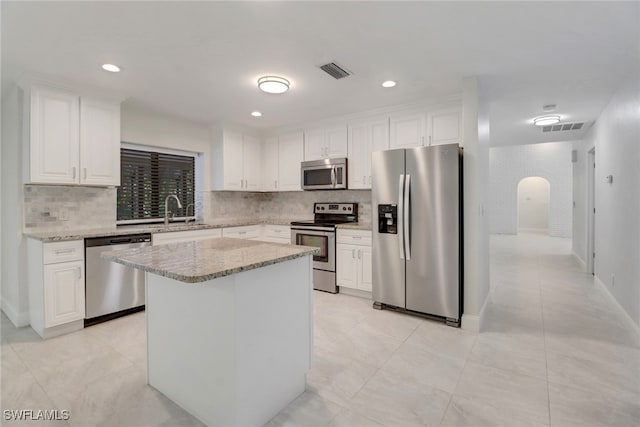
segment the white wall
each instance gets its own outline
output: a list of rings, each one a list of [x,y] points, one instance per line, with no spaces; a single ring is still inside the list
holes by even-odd
[[[606,287],[627,313],[636,325],[640,326],[640,82],[638,70],[634,70],[629,79],[622,85],[601,114],[587,136],[587,143],[584,150],[578,154],[584,158],[589,147],[595,145],[595,204],[596,208],[595,259],[595,275]],[[613,175],[613,183],[609,184],[604,180],[607,175]]]
[[[463,81],[463,122],[464,154],[463,158],[464,250],[464,313],[462,319],[462,329],[477,331],[482,329],[484,309],[489,293],[489,236],[488,217],[485,209],[488,183],[489,120],[488,107],[482,98],[475,78],[468,78]]]
[[[517,234],[517,191],[518,183],[524,178],[531,176],[543,177],[549,181],[551,194],[549,218],[549,235],[559,237],[572,237],[572,188],[573,170],[571,160],[572,143],[568,142],[523,145],[503,147],[494,147],[490,149],[490,209],[491,213],[490,224],[491,233]]]
[[[532,231],[548,233],[549,219],[550,184],[546,179],[539,177],[529,177],[521,180],[518,185],[518,231]]]

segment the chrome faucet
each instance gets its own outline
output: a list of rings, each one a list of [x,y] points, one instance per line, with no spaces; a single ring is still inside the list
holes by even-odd
[[[193,203],[189,204],[188,204],[185,209],[185,224],[188,224],[190,219],[188,214],[189,208],[190,206],[192,209],[192,216],[195,216],[194,208],[195,210],[195,208]],[[194,220],[195,222],[195,219]]]
[[[169,194],[165,199],[165,214],[164,221],[165,225],[169,225],[169,216],[168,203],[171,198],[173,198],[176,200],[178,208],[182,208],[182,204],[178,198],[175,194]]]

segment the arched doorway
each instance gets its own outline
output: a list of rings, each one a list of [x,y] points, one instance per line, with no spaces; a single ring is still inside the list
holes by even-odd
[[[518,233],[523,232],[529,232],[549,234],[549,217],[550,195],[550,185],[549,181],[541,177],[528,177],[521,180],[518,185]]]

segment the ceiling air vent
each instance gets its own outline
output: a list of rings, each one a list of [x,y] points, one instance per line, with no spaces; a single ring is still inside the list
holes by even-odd
[[[551,126],[546,126],[542,127],[542,131],[543,133],[550,132],[565,131],[574,130],[580,130],[584,125],[583,121],[580,123],[573,123],[559,124]]]
[[[334,62],[333,62],[320,66],[320,70],[321,69],[331,76],[336,79],[341,79],[349,76],[352,74],[341,66]]]

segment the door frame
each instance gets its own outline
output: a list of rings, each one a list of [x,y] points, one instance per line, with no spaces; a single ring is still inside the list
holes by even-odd
[[[587,272],[595,276],[595,239],[596,217],[596,213],[595,209],[596,203],[595,180],[596,176],[595,151],[595,146],[594,146],[588,150],[587,154],[587,245],[586,264]]]

